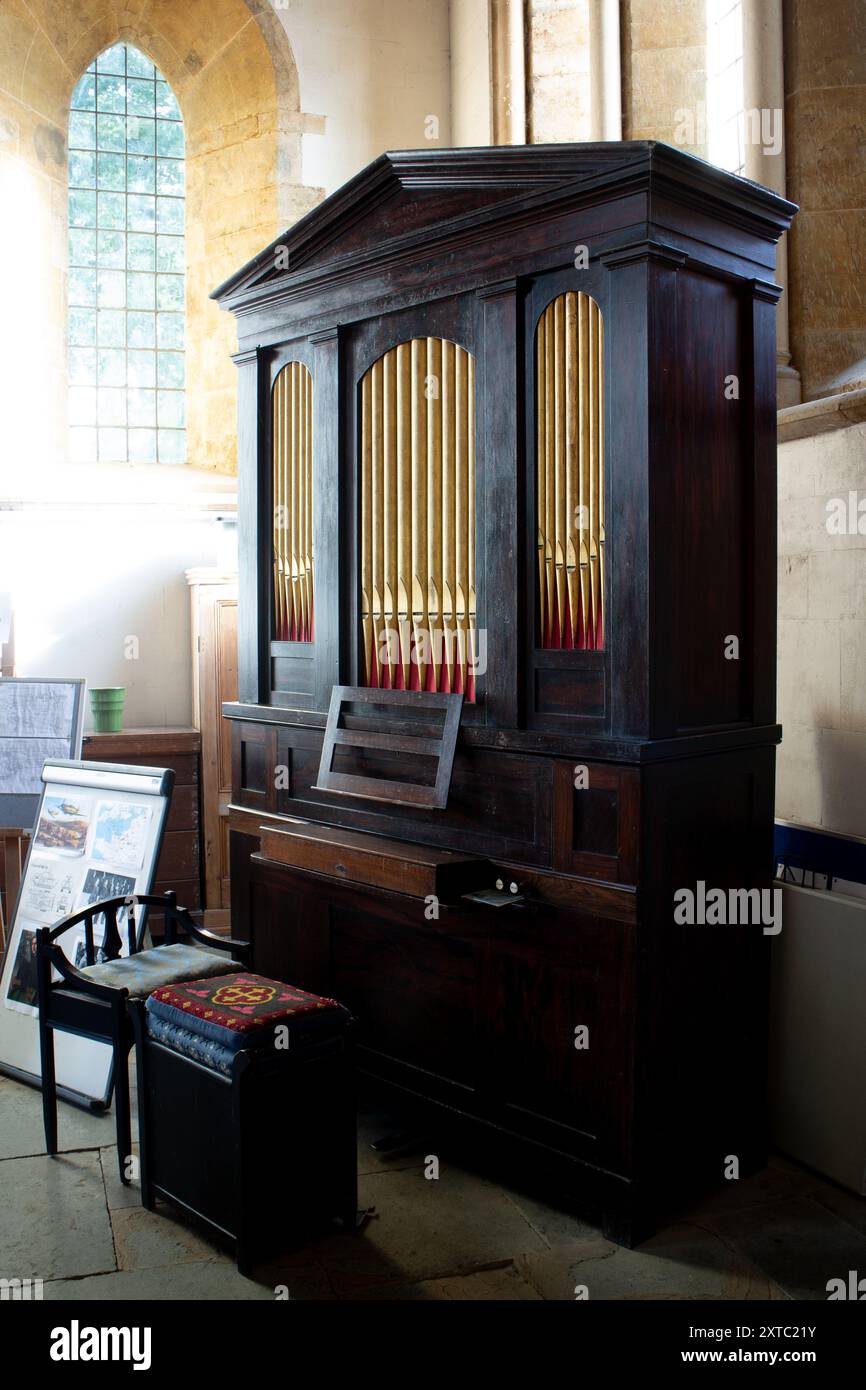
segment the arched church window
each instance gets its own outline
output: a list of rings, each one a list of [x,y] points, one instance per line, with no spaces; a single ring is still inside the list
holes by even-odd
[[[707,135],[708,157],[711,162],[733,173],[742,175],[745,170],[745,141],[747,134],[744,107],[743,13],[741,0],[706,0],[707,68]]]
[[[184,324],[185,289],[184,244],[185,141],[181,112],[169,85],[152,62],[133,46],[119,42],[98,56],[81,77],[73,92],[69,122],[68,271],[68,335],[70,448],[72,461],[180,464],[186,462]]]

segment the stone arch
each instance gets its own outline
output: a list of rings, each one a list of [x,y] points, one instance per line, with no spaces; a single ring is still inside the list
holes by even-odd
[[[187,235],[188,457],[192,465],[233,472],[235,465],[235,369],[229,358],[234,339],[230,319],[208,300],[209,290],[278,235],[281,220],[298,215],[315,197],[301,193],[301,127],[298,75],[286,33],[267,0],[80,0],[61,6],[51,0],[6,0],[0,18],[0,153],[10,153],[29,170],[54,251],[49,296],[53,306],[42,339],[50,343],[48,369],[56,394],[53,456],[63,458],[65,435],[65,250],[66,140],[69,105],[74,85],[91,61],[113,42],[128,41],[152,59],[172,86],[185,120],[187,169]]]

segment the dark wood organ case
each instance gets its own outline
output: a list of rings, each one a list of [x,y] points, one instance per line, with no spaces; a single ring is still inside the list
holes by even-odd
[[[796,210],[777,195],[661,144],[639,143],[400,152],[381,157],[214,292],[239,325],[239,700],[223,709],[233,723],[231,858],[233,934],[251,937],[254,969],[341,1000],[357,1015],[360,1065],[380,1081],[583,1196],[617,1240],[639,1240],[669,1197],[722,1179],[731,1154],[745,1171],[763,1155],[767,940],[760,924],[680,925],[673,915],[677,890],[769,888],[772,870],[775,721],[775,244]],[[445,805],[428,719],[463,702]],[[342,707],[324,778],[319,769],[331,692],[339,685],[359,688]],[[471,891],[516,883],[518,901],[501,908]]]

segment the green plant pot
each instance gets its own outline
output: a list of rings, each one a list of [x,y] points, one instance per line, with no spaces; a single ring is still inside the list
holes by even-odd
[[[92,688],[89,693],[95,732],[121,732],[125,694],[125,687],[107,687],[105,688]]]

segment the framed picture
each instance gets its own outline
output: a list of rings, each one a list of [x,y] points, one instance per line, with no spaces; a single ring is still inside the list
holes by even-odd
[[[26,679],[9,677],[0,679],[0,824],[29,830],[34,823],[42,791],[42,769],[46,759],[79,759],[81,752],[84,711],[85,680],[81,679]]]

